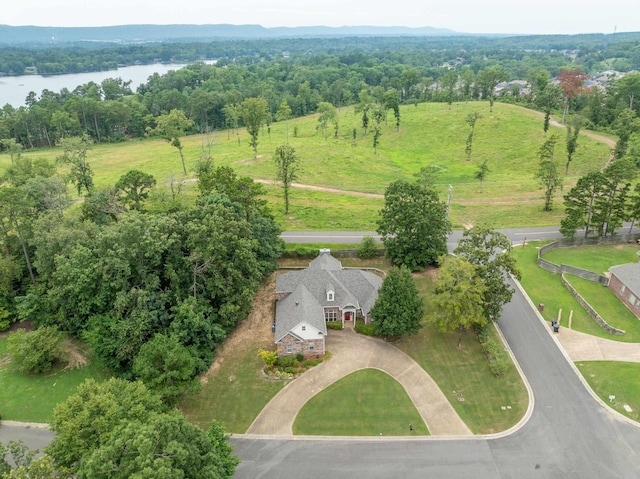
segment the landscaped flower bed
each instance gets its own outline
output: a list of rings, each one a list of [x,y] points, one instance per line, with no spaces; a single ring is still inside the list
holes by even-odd
[[[265,366],[262,371],[264,376],[269,379],[294,379],[307,370],[323,362],[323,358],[311,359],[305,359],[301,353],[294,356],[287,356],[277,357],[277,353],[268,351],[261,350],[258,354],[265,360]]]

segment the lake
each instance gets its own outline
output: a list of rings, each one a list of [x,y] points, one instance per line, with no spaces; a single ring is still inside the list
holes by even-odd
[[[16,108],[25,105],[25,98],[33,90],[39,98],[43,90],[47,89],[57,93],[64,87],[71,91],[78,86],[92,81],[99,84],[105,79],[121,77],[125,81],[132,80],[131,89],[134,91],[154,73],[164,74],[171,70],[178,70],[187,64],[158,64],[129,66],[107,71],[47,76],[35,75],[29,75],[0,77],[0,107],[9,104]],[[214,64],[214,61],[207,61],[206,63]]]

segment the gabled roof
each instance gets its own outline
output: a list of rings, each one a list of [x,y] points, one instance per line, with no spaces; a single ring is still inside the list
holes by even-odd
[[[276,302],[276,320],[275,341],[279,342],[298,324],[302,321],[305,321],[320,331],[325,335],[327,334],[323,308],[315,299],[311,293],[304,285],[300,285],[297,289]]]
[[[611,274],[615,275],[626,287],[638,297],[640,297],[640,263],[629,263],[611,267],[610,270]]]
[[[276,292],[281,293],[292,293],[286,296],[286,300],[295,294],[300,303],[305,302],[305,308],[318,307],[324,322],[324,307],[338,307],[353,306],[368,314],[376,300],[378,291],[382,283],[382,279],[373,273],[356,269],[343,269],[340,262],[327,253],[323,253],[311,262],[308,269],[279,275],[276,280]],[[334,292],[334,301],[328,301],[327,294],[329,290]],[[304,296],[299,292],[300,287],[307,291]],[[277,310],[278,323],[281,317]],[[291,326],[295,326],[299,320]]]

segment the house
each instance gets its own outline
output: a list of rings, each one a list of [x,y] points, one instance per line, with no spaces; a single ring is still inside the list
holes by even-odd
[[[367,325],[371,322],[370,312],[376,300],[382,281],[382,277],[367,271],[343,267],[340,261],[333,257],[328,249],[323,249],[306,269],[279,275],[276,280],[275,339],[280,355],[301,353],[306,356],[325,355],[325,338],[327,334],[327,322],[341,321],[343,326],[355,323],[356,318],[362,318]]]
[[[629,263],[611,267],[609,270],[610,274],[609,287],[618,298],[640,319],[640,263]]]

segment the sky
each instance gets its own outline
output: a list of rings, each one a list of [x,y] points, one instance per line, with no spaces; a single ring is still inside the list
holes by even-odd
[[[76,0],[1,0],[0,24],[51,26],[96,26],[138,24],[259,24],[266,27],[287,26],[291,27],[323,25],[328,26],[362,25],[448,28],[462,33],[504,33],[547,34],[604,33],[640,31],[640,0],[437,0],[178,0],[114,0],[98,1]]]

